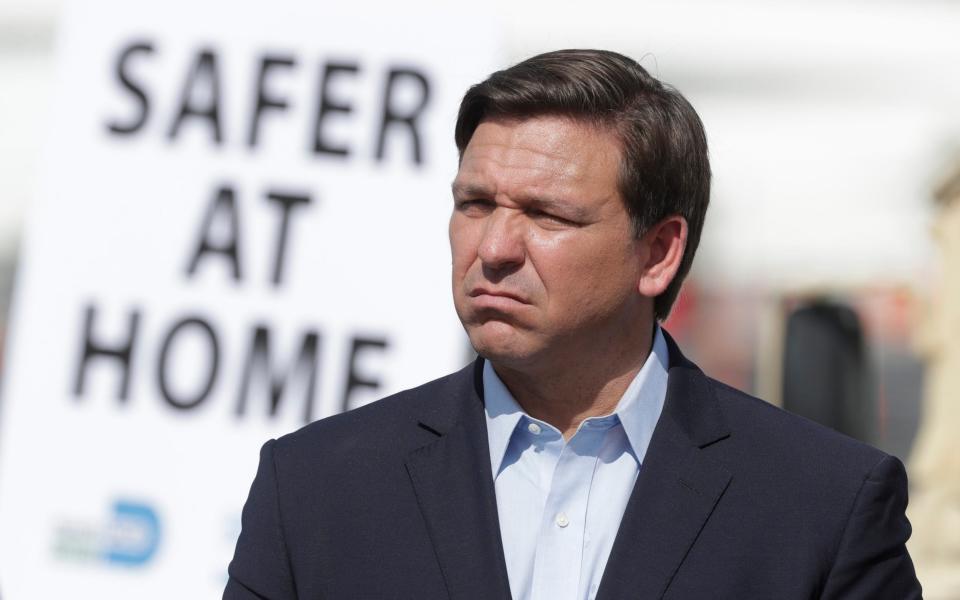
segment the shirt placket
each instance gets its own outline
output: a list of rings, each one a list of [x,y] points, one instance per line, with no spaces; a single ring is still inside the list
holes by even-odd
[[[602,434],[595,431],[581,430],[563,447],[553,473],[540,527],[535,557],[532,600],[553,600],[574,599],[578,597],[583,551],[583,546],[590,487],[597,459],[598,440]]]

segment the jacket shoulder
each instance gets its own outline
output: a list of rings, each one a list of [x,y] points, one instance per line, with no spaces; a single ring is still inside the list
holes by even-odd
[[[799,473],[810,472],[820,478],[833,476],[842,477],[866,477],[872,469],[890,455],[865,443],[743,392],[716,380],[708,378],[722,411],[730,426],[733,445],[742,451],[752,453],[756,460],[774,462],[797,469]]]

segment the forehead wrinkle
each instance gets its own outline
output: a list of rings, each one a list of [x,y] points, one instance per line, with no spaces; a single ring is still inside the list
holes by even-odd
[[[535,196],[550,189],[556,190],[558,183],[562,184],[570,179],[570,175],[563,173],[561,169],[552,168],[548,165],[511,164],[497,157],[484,156],[472,158],[463,164],[452,186],[454,195],[491,197],[505,193],[512,198],[529,195]],[[552,196],[556,193],[544,195]]]
[[[493,183],[496,187],[525,188],[536,190],[554,188],[592,179],[591,165],[583,165],[559,153],[546,153],[530,149],[498,144],[489,144],[495,151],[486,153],[479,152],[477,156],[471,157],[471,162],[468,166],[467,176],[473,175]]]
[[[545,116],[526,120],[522,119],[492,120],[489,123],[507,132],[508,136],[499,140],[480,144],[480,146],[501,146],[509,153],[517,154],[528,153],[535,155],[535,162],[541,163],[551,161],[554,166],[564,165],[563,175],[576,177],[579,173],[578,165],[587,175],[599,169],[600,165],[611,159],[619,167],[622,149],[619,137],[612,130],[573,118],[558,116]],[[586,163],[580,160],[582,156],[577,149],[568,147],[569,141],[564,131],[556,126],[557,122],[569,124],[585,136],[601,142],[602,151],[590,155]],[[535,127],[522,127],[532,123]]]
[[[577,206],[581,190],[605,188],[613,164],[614,178],[619,171],[619,147],[607,132],[575,123],[582,133],[601,142],[600,147],[585,156],[580,147],[571,147],[568,133],[561,127],[557,128],[554,119],[532,121],[484,123],[480,127],[491,126],[486,135],[475,135],[468,145],[454,184],[454,194],[474,192],[487,198],[502,197],[526,204],[543,201],[542,204],[568,207]],[[618,192],[592,199],[605,204],[613,196],[620,197]]]

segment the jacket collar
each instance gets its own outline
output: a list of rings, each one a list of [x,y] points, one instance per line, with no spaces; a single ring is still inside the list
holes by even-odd
[[[624,598],[661,598],[729,483],[732,475],[718,459],[715,450],[730,433],[709,379],[691,362],[684,357],[671,337],[666,335],[671,361],[664,409],[655,429],[648,452],[621,522],[597,595],[598,600]]]
[[[439,563],[449,597],[453,599],[510,598],[510,591],[500,533],[493,479],[491,470],[482,397],[482,360],[478,359],[474,364],[446,379],[431,403],[435,411],[422,417],[417,425],[437,435],[436,439],[407,456],[406,466]]]

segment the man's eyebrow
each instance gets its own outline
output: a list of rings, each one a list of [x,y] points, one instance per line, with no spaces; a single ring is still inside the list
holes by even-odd
[[[493,195],[491,189],[482,185],[465,183],[459,183],[454,181],[451,187],[454,195],[458,197],[488,197]]]
[[[581,221],[588,221],[589,211],[577,204],[543,196],[529,195],[516,199],[521,203],[529,207],[548,212],[555,212],[573,220]],[[454,196],[458,198],[489,198],[494,195],[493,190],[481,184],[459,183],[455,181],[451,187]]]
[[[587,220],[589,216],[589,212],[578,204],[541,196],[526,196],[519,200],[529,206],[547,212],[555,212],[567,218],[575,220]]]

